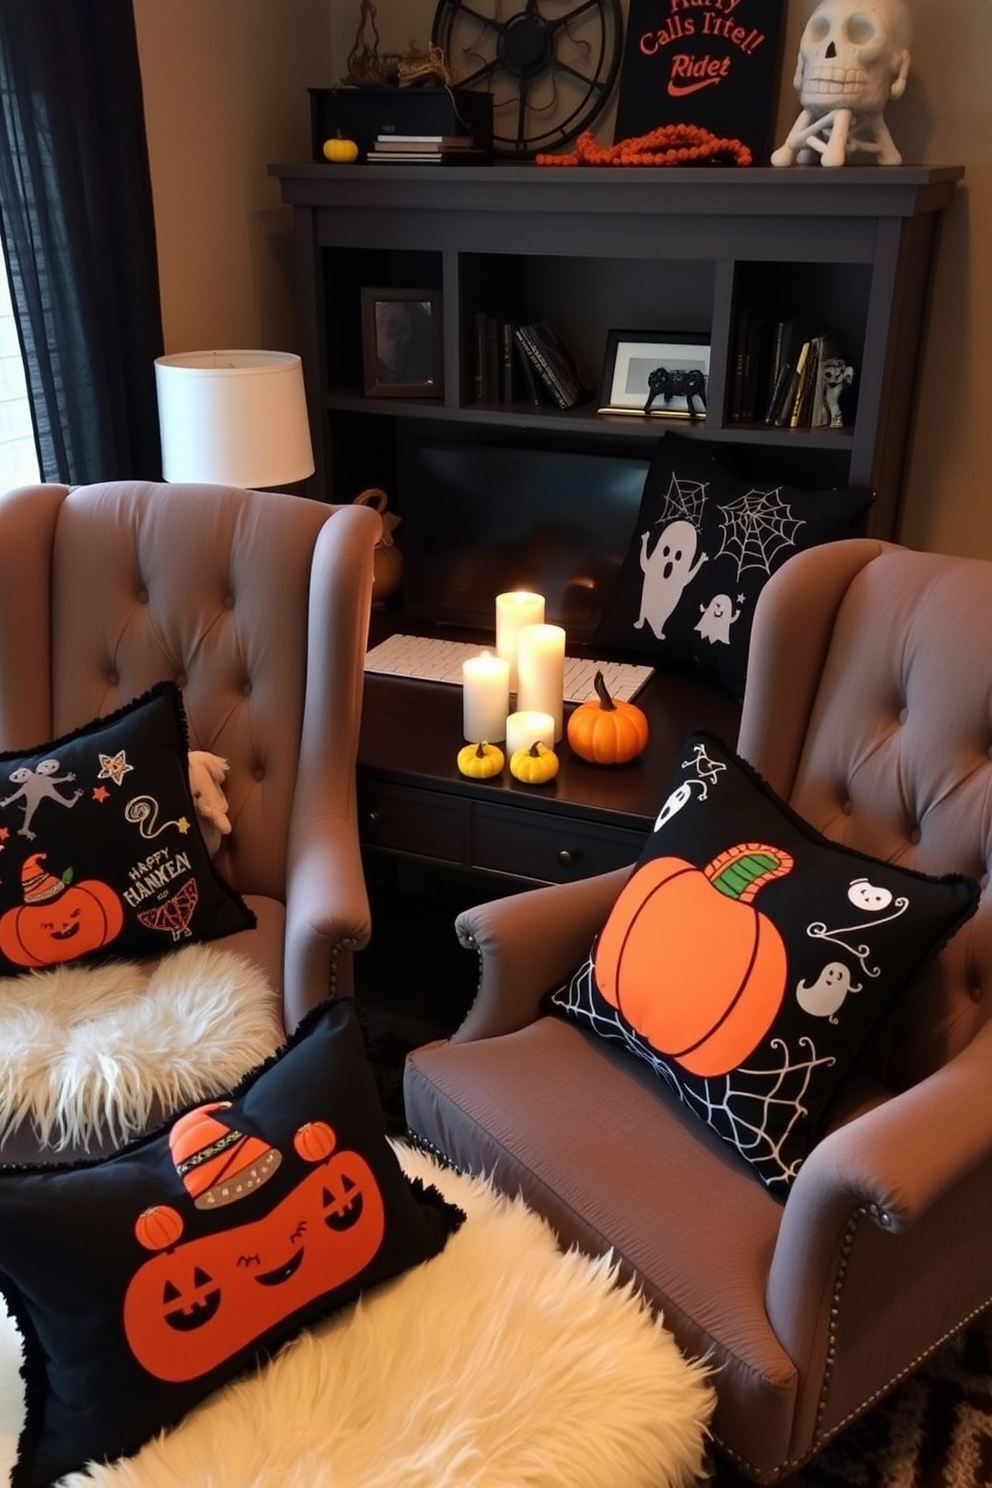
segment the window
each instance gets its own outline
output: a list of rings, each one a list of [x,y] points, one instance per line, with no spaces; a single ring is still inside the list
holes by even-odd
[[[4,260],[0,255],[0,490],[37,482],[40,477],[29,402],[17,328],[9,293],[9,284]]]

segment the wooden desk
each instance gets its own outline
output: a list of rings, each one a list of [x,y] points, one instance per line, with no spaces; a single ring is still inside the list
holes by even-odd
[[[461,688],[456,685],[419,682],[367,673],[358,763],[358,785],[361,838],[365,848],[478,876],[515,880],[522,886],[582,878],[633,862],[668,792],[670,776],[687,732],[695,726],[710,729],[731,744],[736,742],[740,709],[729,697],[694,681],[658,673],[636,699],[649,718],[650,742],[642,758],[626,766],[600,767],[583,762],[562,741],[560,774],[548,786],[530,787],[513,780],[507,767],[495,780],[471,781],[457,771],[456,756],[463,744]]]

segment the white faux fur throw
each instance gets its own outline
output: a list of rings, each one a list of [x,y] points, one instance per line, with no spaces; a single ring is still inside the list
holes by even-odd
[[[228,1089],[275,1050],[284,1038],[271,988],[262,973],[243,956],[211,946],[195,945],[172,952],[150,971],[124,962],[89,967],[70,965],[0,979],[0,1134],[28,1121],[45,1144],[55,1148],[104,1141],[121,1144],[146,1126],[156,1099],[167,1112]]]
[[[397,1146],[405,1170],[440,1187],[469,1217],[439,1256],[385,1284],[291,1343],[260,1373],[220,1389],[170,1432],[151,1441],[133,1457],[66,1476],[64,1488],[688,1488],[702,1471],[713,1392],[704,1367],[683,1360],[670,1336],[630,1287],[619,1283],[611,1261],[558,1251],[549,1227],[519,1200],[500,1197],[484,1181],[445,1171],[417,1151]],[[13,1461],[20,1421],[19,1338],[0,1312],[0,1473]]]

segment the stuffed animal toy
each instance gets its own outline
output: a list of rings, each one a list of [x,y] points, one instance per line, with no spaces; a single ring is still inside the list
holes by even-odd
[[[189,782],[196,806],[205,843],[211,856],[218,850],[222,837],[232,831],[228,810],[228,803],[222,787],[229,768],[227,760],[205,751],[191,750],[188,756]]]

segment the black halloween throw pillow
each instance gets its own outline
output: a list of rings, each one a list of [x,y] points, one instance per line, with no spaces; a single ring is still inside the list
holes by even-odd
[[[24,1339],[27,1413],[12,1488],[42,1488],[72,1470],[132,1453],[223,1383],[260,1364],[298,1330],[384,1280],[437,1254],[465,1216],[437,1191],[405,1176],[385,1135],[381,1108],[351,999],[326,1002],[306,1019],[287,1047],[228,1095],[196,1107],[108,1158],[65,1168],[0,1168],[0,1288]]]
[[[214,939],[255,926],[255,916],[213,866],[202,837],[188,778],[188,739],[181,693],[173,682],[163,682],[130,704],[59,739],[26,751],[0,755],[0,976],[108,955],[122,958],[161,955],[183,944]]]
[[[860,533],[873,497],[867,489],[802,490],[771,481],[743,479],[700,442],[667,433],[659,442],[648,472],[632,541],[595,638],[600,647],[644,659],[657,658],[715,683],[739,700],[743,696],[755,604],[767,580],[794,552]]]
[[[869,1032],[900,992],[978,906],[978,884],[960,874],[934,878],[851,850],[822,836],[792,811],[742,759],[710,735],[690,735],[666,800],[639,860],[582,966],[550,998],[551,1010],[591,1028],[649,1063],[669,1088],[750,1164],[769,1190],[784,1197],[825,1123],[831,1098]]]

